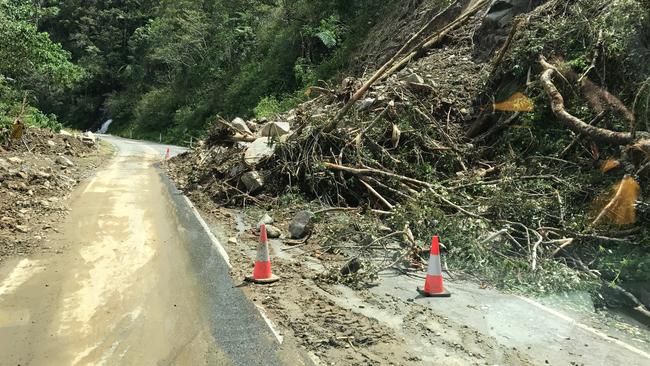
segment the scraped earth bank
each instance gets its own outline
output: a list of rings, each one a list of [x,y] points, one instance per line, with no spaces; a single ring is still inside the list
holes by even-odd
[[[66,200],[68,196],[79,183],[91,175],[112,153],[112,149],[107,145],[101,144],[91,135],[87,135],[84,142],[82,135],[66,133],[54,133],[48,130],[32,128],[27,130],[22,140],[18,140],[0,150],[0,261],[9,256],[24,255],[49,249],[46,239],[48,235],[67,214]]]

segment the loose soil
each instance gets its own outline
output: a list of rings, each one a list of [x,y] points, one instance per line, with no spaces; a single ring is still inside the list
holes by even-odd
[[[270,245],[274,272],[281,277],[281,281],[271,285],[253,285],[242,280],[252,272],[258,236],[254,229],[260,211],[249,210],[243,211],[220,208],[203,195],[190,193],[190,198],[200,209],[220,241],[225,244],[233,267],[231,274],[234,279],[241,279],[244,292],[261,307],[284,336],[305,348],[319,364],[336,365],[350,364],[357,365],[480,365],[491,364],[512,365],[528,365],[533,363],[517,350],[508,348],[468,327],[436,314],[428,308],[410,301],[403,301],[387,292],[383,298],[364,290],[354,291],[345,286],[329,283],[320,277],[326,263],[313,235],[305,244],[289,246],[290,240],[271,240]],[[288,218],[273,214],[278,226],[285,232]]]
[[[92,146],[86,145],[77,137],[39,129],[28,129],[22,141],[17,141],[9,148],[0,150],[0,262],[8,256],[21,256],[49,250],[46,239],[68,213],[66,202],[68,196],[79,183],[93,174],[113,151],[110,146],[98,143]],[[61,156],[71,161],[73,166],[65,166],[55,161]]]

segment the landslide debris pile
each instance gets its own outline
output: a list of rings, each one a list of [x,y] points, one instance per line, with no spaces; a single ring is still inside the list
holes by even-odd
[[[648,194],[650,150],[648,122],[650,90],[650,66],[638,60],[648,56],[648,4],[636,1],[510,1],[458,1],[444,9],[442,2],[426,1],[402,16],[419,24],[415,32],[394,37],[407,40],[400,55],[392,44],[386,58],[368,63],[378,70],[386,60],[392,60],[384,74],[368,86],[372,74],[345,78],[336,88],[324,83],[310,89],[314,99],[272,120],[216,120],[200,147],[171,161],[169,167],[181,189],[205,194],[220,205],[279,204],[283,195],[296,193],[323,206],[359,207],[379,215],[395,230],[412,233],[419,242],[426,242],[433,230],[441,235],[456,268],[479,269],[481,274],[506,287],[529,288],[542,292],[579,287],[596,276],[608,281],[650,281],[643,267],[650,263],[650,220]],[[619,212],[620,190],[625,179],[633,179],[641,188],[635,195],[626,194],[626,207]],[[374,34],[385,39],[395,20],[387,18]],[[621,223],[618,216],[633,209],[634,218]],[[376,38],[367,43],[382,50]]]
[[[8,255],[27,254],[40,244],[46,233],[51,227],[47,220],[49,215],[64,215],[65,209],[62,201],[65,194],[74,188],[85,172],[79,165],[79,160],[97,151],[97,144],[92,134],[74,136],[68,133],[55,133],[49,130],[33,128],[27,128],[20,138],[11,140],[2,145],[0,152],[0,222],[0,259]]]

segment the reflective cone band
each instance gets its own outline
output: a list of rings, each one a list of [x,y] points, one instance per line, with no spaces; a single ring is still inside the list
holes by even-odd
[[[451,294],[445,290],[443,283],[441,260],[440,259],[440,252],[439,237],[434,235],[432,242],[429,261],[424,289],[418,289],[418,292],[424,296],[429,297],[449,297]]]
[[[278,276],[273,275],[271,269],[271,265],[268,246],[268,238],[265,224],[262,224],[260,228],[260,240],[257,247],[257,256],[252,276],[245,279],[257,283],[270,283],[279,280]]]

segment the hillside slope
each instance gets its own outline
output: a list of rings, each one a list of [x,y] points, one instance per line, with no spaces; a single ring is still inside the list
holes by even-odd
[[[200,147],[170,164],[180,186],[228,207],[254,203],[263,207],[301,203],[305,207],[331,206],[359,207],[371,222],[377,219],[397,232],[412,232],[418,243],[425,243],[433,232],[443,236],[453,267],[473,271],[494,284],[519,291],[552,292],[586,287],[602,294],[618,293],[617,299],[636,308],[641,316],[648,315],[639,298],[649,301],[643,289],[634,296],[615,284],[626,283],[636,290],[649,280],[644,270],[649,261],[648,198],[643,188],[648,185],[648,128],[647,81],[650,70],[638,61],[648,55],[647,4],[634,1],[601,2],[585,1],[500,1],[491,5],[483,1],[459,1],[449,5],[428,1],[412,2],[377,25],[361,49],[369,56],[354,69],[364,71],[338,85],[310,89],[317,97],[271,120],[290,123],[292,132],[287,135],[257,119],[242,127],[219,119]],[[348,102],[363,84],[415,29],[424,29],[397,60],[409,55],[408,63],[394,62],[391,73],[372,85],[357,103]],[[393,256],[419,262],[419,253],[408,240],[399,240]],[[272,147],[251,161],[249,142],[269,135]],[[341,232],[365,232],[371,226],[327,222]],[[347,257],[372,257],[372,251],[343,253]],[[365,268],[370,281],[377,269],[368,262]],[[413,262],[405,259],[392,264],[407,269]],[[246,184],[252,174],[261,184]],[[348,114],[340,113],[344,105],[353,105]],[[396,33],[401,21],[411,25]],[[591,14],[584,22],[574,22]]]

